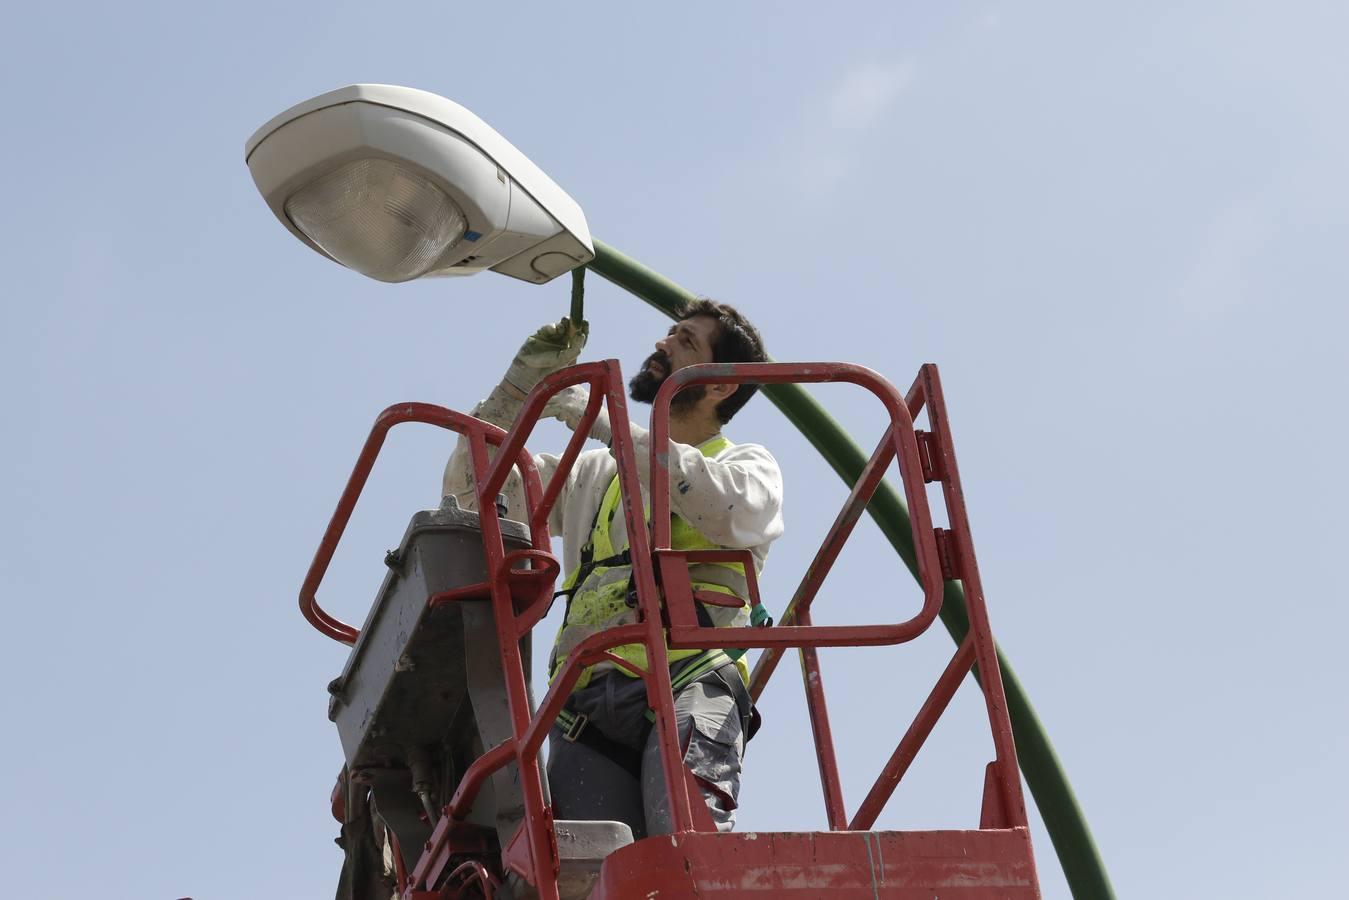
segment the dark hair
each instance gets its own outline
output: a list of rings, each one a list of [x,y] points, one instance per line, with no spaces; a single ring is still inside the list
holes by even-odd
[[[697,316],[710,316],[718,322],[718,331],[712,347],[713,363],[767,362],[768,358],[759,331],[734,307],[703,297],[689,302],[680,311],[678,320],[682,321]],[[727,424],[760,388],[758,384],[747,383],[739,385],[737,390],[716,406],[715,411],[721,424]]]

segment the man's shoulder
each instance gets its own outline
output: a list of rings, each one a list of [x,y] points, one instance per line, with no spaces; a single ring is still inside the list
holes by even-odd
[[[736,443],[732,442],[729,446],[717,453],[714,458],[718,461],[753,460],[776,464],[776,461],[771,453],[765,446],[755,443]]]
[[[617,465],[609,449],[605,448],[596,448],[583,451],[578,455],[575,465],[575,470],[578,478],[585,476],[617,471]]]
[[[597,482],[610,480],[617,469],[615,464],[607,449],[600,448],[582,451],[576,458],[567,476],[567,481],[574,487],[592,486]],[[555,477],[557,469],[561,461],[561,456],[548,453],[540,454],[538,458],[546,464],[549,478]]]

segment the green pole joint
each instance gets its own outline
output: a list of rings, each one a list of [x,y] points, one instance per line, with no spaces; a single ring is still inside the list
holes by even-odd
[[[1000,647],[998,654],[1021,769],[1046,826],[1073,896],[1079,900],[1110,900],[1116,896],[1084,816],[1046,732]],[[763,385],[763,392],[803,434],[848,485],[855,483],[869,457],[800,384]],[[695,298],[692,293],[602,242],[595,239],[596,258],[588,265],[599,275],[673,318],[684,304]],[[909,516],[902,498],[889,482],[884,480],[866,509],[912,573],[917,576]],[[958,646],[968,630],[968,616],[963,589],[958,582],[947,582],[940,618]],[[573,319],[577,319],[576,291],[580,276],[573,274]]]

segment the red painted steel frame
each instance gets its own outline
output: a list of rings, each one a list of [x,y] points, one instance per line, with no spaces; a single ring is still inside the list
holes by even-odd
[[[507,434],[495,426],[464,414],[426,403],[400,403],[387,408],[379,414],[364,445],[343,493],[312,561],[301,589],[299,603],[303,616],[321,633],[344,644],[353,645],[360,633],[358,629],[330,615],[318,605],[316,594],[389,430],[395,425],[405,422],[418,422],[431,424],[467,435],[477,455],[487,442],[500,446]],[[541,493],[539,479],[531,457],[526,453],[517,453],[514,462],[524,473],[527,494],[536,499]],[[533,542],[535,549],[547,550],[549,546],[545,515],[543,532],[535,534]]]
[[[899,392],[877,373],[863,367],[845,363],[755,364],[707,364],[685,367],[668,376],[654,399],[650,448],[652,483],[667,485],[665,490],[652,490],[652,543],[657,552],[670,549],[669,440],[669,406],[675,394],[688,386],[716,383],[809,383],[842,382],[860,385],[879,397],[893,422],[848,498],[842,513],[810,567],[787,612],[809,605],[881,480],[891,459],[898,455],[905,494],[910,510],[920,582],[924,592],[923,608],[913,618],[891,626],[807,626],[740,629],[735,632],[735,646],[768,648],[884,645],[911,640],[926,630],[940,611],[943,587],[940,564],[925,493],[920,454],[909,410]],[[672,649],[725,647],[725,629],[699,627],[694,609],[690,604],[670,604]]]
[[[786,647],[799,648],[829,825],[834,831],[869,828],[970,667],[978,664],[996,750],[988,781],[997,796],[986,795],[983,827],[1025,828],[1026,818],[1005,700],[971,541],[936,367],[925,365],[906,399],[872,370],[841,363],[698,365],[674,372],[658,392],[652,415],[651,468],[653,485],[651,526],[648,534],[622,379],[616,360],[572,366],[547,377],[531,392],[509,433],[469,416],[426,404],[400,404],[386,409],[376,420],[300,591],[302,612],[320,632],[345,643],[353,643],[359,632],[320,609],[314,596],[389,428],[403,421],[420,421],[457,431],[468,438],[490,582],[427,598],[431,604],[489,600],[493,605],[514,737],[482,754],[465,772],[412,873],[399,881],[406,899],[437,896],[455,850],[473,843],[462,835],[463,821],[490,774],[511,763],[518,767],[526,808],[525,822],[502,856],[505,865],[536,885],[541,900],[556,900],[559,863],[550,807],[545,807],[537,760],[547,734],[585,668],[605,659],[644,679],[655,725],[676,835],[696,832],[692,803],[701,801],[687,786],[674,717],[667,648],[764,647],[750,690],[758,697]],[[746,551],[676,551],[670,548],[669,404],[678,389],[704,383],[812,383],[838,381],[858,384],[878,396],[892,420],[776,627],[709,629],[698,625],[687,564],[695,559],[743,561],[753,601],[759,599],[754,567]],[[535,713],[530,710],[518,640],[547,612],[542,599],[559,569],[549,550],[548,516],[602,406],[608,406],[638,602],[639,622],[592,635],[573,650]],[[940,609],[944,575],[962,579],[970,609],[970,631],[850,825],[846,816],[816,651],[818,647],[886,645],[912,640],[928,628]],[[923,602],[916,616],[893,625],[815,626],[809,609],[848,536],[895,458],[910,509]],[[584,383],[590,386],[591,400],[546,490],[524,445],[550,397],[566,387]],[[505,553],[495,499],[514,466],[523,473],[532,550]],[[925,484],[942,480],[954,550],[941,557],[927,502]],[[645,644],[650,667],[644,672],[608,651],[629,642]],[[913,419],[926,405],[933,433],[915,432]]]
[[[316,593],[389,429],[402,421],[421,421],[456,431],[468,437],[489,582],[485,587],[492,603],[507,684],[507,699],[515,736],[484,754],[467,769],[405,887],[407,897],[427,893],[445,872],[456,831],[482,785],[492,773],[513,761],[518,766],[526,814],[519,836],[525,839],[525,860],[515,852],[515,840],[504,855],[511,867],[536,886],[541,900],[557,900],[558,855],[549,810],[545,805],[536,759],[548,731],[585,667],[603,659],[632,668],[607,650],[622,643],[646,643],[651,671],[632,671],[644,679],[665,751],[662,758],[677,830],[692,831],[693,819],[677,741],[671,685],[659,601],[650,559],[635,455],[631,444],[624,385],[616,359],[574,366],[548,376],[531,392],[509,433],[469,416],[427,404],[401,404],[388,408],[376,419],[300,590],[302,614],[322,633],[347,645],[355,642],[360,631],[328,614],[317,604]],[[556,574],[556,560],[551,558],[548,516],[602,406],[607,405],[613,430],[623,436],[614,442],[625,515],[636,564],[634,570],[642,618],[639,624],[612,629],[592,637],[574,649],[535,716],[530,713],[518,639],[539,619],[536,602],[518,616],[511,587],[522,580],[512,561],[525,558]],[[545,492],[525,444],[548,399],[563,389],[582,383],[589,385],[592,398]],[[523,472],[533,553],[505,553],[495,500],[513,466]],[[453,591],[453,595],[427,599],[440,602],[468,599]],[[494,460],[489,457],[488,444],[499,447]]]
[[[606,862],[591,900],[752,900],[978,900],[1039,900],[1039,893],[1027,829],[980,830],[960,831],[777,833],[687,833],[641,841],[615,851]]]
[[[978,664],[995,747],[993,770],[1005,827],[1027,825],[1020,777],[1002,683],[975,558],[936,365],[924,365],[906,397],[878,373],[859,366],[841,363],[697,364],[672,373],[657,392],[652,417],[651,466],[653,488],[651,525],[653,550],[661,570],[671,648],[765,647],[751,679],[751,695],[759,697],[785,647],[798,647],[828,820],[834,831],[848,827],[816,647],[894,644],[907,641],[926,631],[940,610],[945,575],[962,580],[970,610],[970,635],[953,660],[893,755],[851,826],[869,828],[972,664]],[[698,625],[684,554],[670,550],[669,407],[676,393],[695,384],[851,382],[874,393],[890,415],[890,424],[822,544],[777,626],[766,628],[711,628]],[[896,625],[814,626],[809,609],[845,542],[885,474],[891,460],[897,458],[911,519],[918,575],[925,599],[917,616]],[[941,481],[954,551],[945,568],[936,548],[940,531],[933,527],[925,488],[929,481]],[[914,418],[926,407],[932,433],[915,431]],[[752,566],[745,572],[757,594]]]
[[[530,393],[494,461],[489,461],[485,441],[471,439],[470,446],[493,610],[507,683],[507,699],[514,737],[476,760],[465,773],[413,874],[413,890],[435,886],[431,870],[435,860],[445,859],[454,825],[465,817],[475,795],[490,774],[513,760],[518,767],[526,814],[519,833],[502,857],[508,866],[537,887],[540,900],[557,900],[558,855],[550,808],[545,807],[537,761],[544,737],[561,707],[561,702],[546,703],[536,716],[530,708],[518,640],[537,620],[537,609],[529,609],[526,623],[519,620],[509,578],[509,557],[505,551],[495,501],[512,467],[529,458],[524,445],[550,397],[565,388],[584,382],[590,386],[591,399],[546,491],[539,497],[526,469],[526,498],[532,542],[536,551],[548,552],[548,515],[603,403],[607,401],[611,422],[626,433],[628,427],[621,375],[616,360],[574,366],[548,376]],[[620,482],[629,491],[637,488],[637,471],[630,457],[626,464],[619,454]],[[672,699],[666,671],[666,703],[673,723]],[[525,839],[523,860],[514,845],[522,835]]]
[[[906,396],[906,405],[914,417],[926,405],[931,432],[928,444],[930,460],[928,481],[940,481],[954,545],[953,576],[962,582],[968,609],[970,623],[968,639],[973,640],[975,663],[978,669],[995,748],[994,772],[997,776],[1004,810],[1008,819],[1004,826],[1025,826],[1027,821],[1014,740],[1000,668],[975,555],[944,397],[937,368],[934,364],[924,364]]]

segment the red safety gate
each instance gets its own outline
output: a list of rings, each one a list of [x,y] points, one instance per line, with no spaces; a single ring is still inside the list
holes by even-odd
[[[872,370],[844,363],[707,364],[683,368],[666,379],[653,403],[651,452],[652,492],[651,530],[646,529],[623,380],[616,359],[573,366],[546,377],[528,396],[511,432],[441,407],[418,403],[391,406],[378,417],[308,572],[299,600],[304,615],[323,634],[351,645],[360,632],[320,609],[315,594],[389,428],[415,420],[461,433],[469,439],[489,581],[428,599],[428,603],[491,602],[494,613],[514,736],[483,754],[465,771],[412,872],[399,872],[399,892],[405,900],[490,897],[508,869],[531,883],[543,900],[557,900],[559,861],[556,838],[536,762],[549,730],[584,669],[604,659],[645,680],[676,833],[637,841],[608,856],[592,899],[705,897],[1031,898],[1039,896],[1011,726],[971,538],[937,368],[924,364],[906,398]],[[753,603],[760,599],[749,552],[671,550],[667,453],[670,401],[678,390],[701,383],[854,383],[880,399],[891,421],[776,626],[726,629],[699,626],[688,568],[689,562],[743,561]],[[762,648],[751,679],[750,694],[759,697],[786,649],[798,648],[830,831],[815,833],[716,833],[681,758],[666,651],[728,647]],[[550,551],[549,514],[602,406],[609,410],[640,621],[593,635],[575,648],[536,710],[530,709],[519,641],[546,615],[560,567]],[[961,580],[969,609],[970,629],[857,812],[849,820],[843,800],[817,651],[823,647],[891,645],[911,641],[929,628],[940,610],[945,580]],[[977,665],[996,755],[986,768],[979,829],[958,831],[873,832],[876,818],[971,667]],[[917,615],[894,625],[813,625],[810,609],[821,585],[888,469],[896,459],[908,505],[923,603]],[[524,792],[526,820],[500,855],[484,853],[482,838],[464,820],[486,778],[509,763],[516,763]],[[550,397],[569,386],[588,384],[591,400],[546,490],[524,445]],[[505,551],[495,502],[513,466],[523,475],[532,549]],[[940,481],[950,529],[933,528],[925,486]],[[651,669],[643,671],[608,651],[632,642],[644,644]],[[931,430],[916,430],[914,420],[925,408]]]

